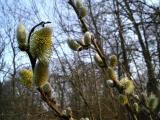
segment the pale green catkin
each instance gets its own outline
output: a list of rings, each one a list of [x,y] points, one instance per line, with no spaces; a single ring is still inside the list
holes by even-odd
[[[23,49],[25,47],[26,41],[26,32],[25,27],[22,23],[18,23],[20,24],[18,25],[16,35],[18,43],[20,49]]]
[[[96,63],[99,67],[103,67],[104,65],[103,61],[97,52],[94,57],[94,59]]]
[[[82,48],[82,46],[74,40],[72,38],[68,38],[67,43],[71,50],[72,49],[74,51],[80,51]]]
[[[35,84],[37,87],[41,87],[46,84],[46,83],[48,80],[49,71],[48,68],[48,64],[47,63],[43,63],[39,61],[38,61],[35,66],[34,71],[33,80]]]
[[[110,67],[115,68],[117,65],[117,56],[115,55],[111,55],[110,60]]]
[[[86,46],[90,46],[91,44],[91,36],[90,32],[86,32],[84,36],[84,42]]]

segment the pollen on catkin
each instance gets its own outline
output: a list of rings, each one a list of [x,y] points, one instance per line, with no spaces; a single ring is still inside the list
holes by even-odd
[[[91,36],[90,32],[87,31],[84,36],[84,42],[86,46],[90,46],[91,44]]]
[[[116,74],[114,70],[112,69],[114,68],[108,67],[108,71],[107,69],[109,79],[114,80],[116,80]]]
[[[115,68],[117,65],[117,56],[115,55],[111,55],[110,60],[110,67]]]
[[[51,27],[43,27],[45,28],[41,28],[41,29],[34,32],[31,38],[31,42],[30,51],[32,55],[34,58],[38,58],[39,60],[43,62],[44,60],[45,62],[50,60],[50,58],[52,51],[52,31]]]
[[[37,87],[41,87],[47,83],[48,79],[49,72],[48,68],[48,64],[46,63],[44,63],[40,61],[38,61],[35,66],[34,71],[33,79],[34,83]]]
[[[121,105],[125,105],[128,104],[128,97],[125,95],[120,94],[118,97],[118,99]]]
[[[32,86],[32,80],[33,74],[31,70],[24,69],[19,72],[20,78],[21,79],[19,79],[22,84],[29,88],[33,87]]]
[[[104,67],[104,65],[103,61],[97,52],[94,57],[94,59],[96,63],[99,67]]]
[[[68,38],[67,43],[71,50],[72,49],[74,51],[80,51],[82,48],[82,46],[74,40],[72,38]]]
[[[135,87],[133,81],[131,80],[127,77],[123,77],[120,81],[120,83],[123,87],[124,93],[127,94],[132,94],[134,91]]]
[[[18,23],[20,24],[18,25],[16,35],[18,43],[20,49],[24,49],[26,42],[26,32],[25,27],[22,23]]]

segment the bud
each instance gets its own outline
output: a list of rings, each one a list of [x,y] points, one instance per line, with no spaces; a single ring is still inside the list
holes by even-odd
[[[121,105],[124,105],[128,104],[128,99],[126,95],[123,95],[121,93],[118,97],[118,99]]]
[[[134,91],[135,87],[133,81],[131,80],[127,77],[123,77],[120,81],[120,83],[123,87],[125,95],[126,94],[132,94]]]
[[[86,46],[90,46],[91,44],[91,36],[90,32],[86,32],[84,36],[84,42]]]
[[[23,71],[22,69],[19,73],[20,77],[19,81],[20,79],[20,82],[28,88],[31,88],[32,86],[32,80],[33,74],[31,70],[29,70],[24,69]]]
[[[81,18],[85,17],[87,14],[87,8],[83,6],[79,9],[79,14]]]
[[[46,64],[39,61],[38,61],[35,66],[34,71],[33,80],[35,84],[37,87],[41,87],[47,83],[48,79],[48,71],[49,73],[48,69],[48,65],[46,62]]]
[[[136,100],[140,100],[138,95],[133,95]]]
[[[45,27],[41,29],[34,32],[31,38],[31,44],[30,51],[32,55],[34,58],[38,58],[42,63],[42,61],[46,62],[50,60],[50,58],[52,51],[52,29],[49,27]]]
[[[77,0],[76,3],[76,7],[78,11],[80,7],[81,9],[82,5],[82,0]]]
[[[139,112],[139,107],[138,103],[134,103],[133,106],[134,110],[137,112]]]
[[[104,67],[104,65],[103,61],[97,52],[94,57],[95,62],[96,62],[99,67]]]
[[[155,110],[158,105],[158,98],[152,93],[147,99],[147,103],[149,108],[153,111]]]
[[[66,110],[67,117],[68,116],[72,116],[72,111],[71,107],[67,107]]]
[[[43,90],[45,94],[49,97],[51,97],[52,89],[51,85],[49,84],[51,83],[46,82],[42,87]]]
[[[110,66],[113,68],[115,68],[117,64],[117,59],[116,55],[112,55],[110,58]]]
[[[67,40],[68,45],[72,50],[77,51],[81,51],[82,50],[82,46],[79,44],[74,40],[70,38],[68,38],[68,42]]]
[[[108,72],[107,70],[109,79],[114,80],[116,80],[116,75],[114,70],[110,67],[108,67]]]
[[[19,23],[17,30],[16,36],[17,38],[18,44],[20,49],[24,49],[26,41],[26,33],[25,26],[21,23]]]
[[[113,87],[114,85],[113,80],[107,80],[107,84],[109,87]]]

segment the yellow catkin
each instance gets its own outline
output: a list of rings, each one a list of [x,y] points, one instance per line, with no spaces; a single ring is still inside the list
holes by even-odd
[[[108,67],[108,72],[107,70],[109,79],[114,80],[116,80],[116,75],[114,70],[112,69],[114,68]]]
[[[25,70],[21,70],[19,73],[20,77],[20,82],[27,87],[30,88],[32,87],[32,80],[33,74],[31,70],[23,69]]]
[[[125,95],[120,94],[118,97],[118,99],[121,105],[125,105],[128,104],[128,97]]]
[[[50,58],[52,51],[52,29],[49,27],[45,27],[41,29],[34,32],[31,38],[31,44],[30,51],[32,55],[34,58],[38,58],[41,61],[45,61],[45,62],[50,59]]]
[[[72,49],[74,51],[80,51],[82,48],[82,46],[76,42],[76,41],[71,38],[68,38],[67,43],[71,50]]]
[[[22,48],[25,47],[26,41],[26,32],[25,27],[22,23],[18,23],[20,24],[18,25],[16,35],[18,43],[20,49],[24,49]]]
[[[115,68],[117,65],[117,56],[115,55],[111,55],[110,60],[110,67]]]
[[[125,95],[126,94],[132,94],[134,91],[135,87],[133,81],[131,80],[127,77],[123,77],[120,81],[120,83],[123,87]]]
[[[84,36],[84,42],[86,46],[90,46],[91,44],[91,36],[90,32],[86,32]]]
[[[38,61],[35,66],[34,71],[33,80],[35,84],[37,87],[41,87],[46,84],[46,83],[48,80],[49,71],[48,70],[48,64],[47,63],[43,63],[39,61]]]
[[[97,52],[94,57],[94,59],[96,63],[99,67],[104,67],[104,65],[103,61]]]

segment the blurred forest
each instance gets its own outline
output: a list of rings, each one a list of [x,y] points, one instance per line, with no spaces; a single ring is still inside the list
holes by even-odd
[[[149,111],[144,107],[140,108],[137,120],[156,120],[160,119],[160,2],[157,0],[83,0],[83,4],[88,10],[88,14],[83,19],[83,20],[78,17],[74,8],[70,3],[78,1],[76,0],[0,0],[0,75],[0,120],[57,120],[61,119],[43,100],[40,93],[37,91],[36,87],[28,88],[18,81],[19,73],[20,69],[30,69],[31,65],[28,57],[26,53],[19,50],[16,37],[16,30],[19,22],[23,22],[26,27],[27,33],[29,33],[33,26],[34,26],[42,21],[50,21],[53,32],[52,38],[53,42],[53,52],[49,66],[50,73],[49,76],[49,82],[53,89],[53,95],[60,109],[65,109],[69,107],[72,109],[73,117],[76,120],[100,120],[136,120],[131,114],[125,106],[121,105],[118,101],[118,92],[114,87],[112,91],[108,85],[106,76],[104,70],[99,67],[95,62],[94,58],[95,52],[93,49],[83,50],[78,52],[70,49],[67,44],[67,39],[71,37],[77,40],[81,39],[84,35],[84,30],[82,21],[84,21],[89,30],[94,36],[105,57],[106,62],[108,62],[111,55],[116,55],[118,60],[118,64],[115,70],[117,80],[120,80],[121,78],[126,76],[133,80],[136,88],[135,93],[140,99],[144,96],[148,97],[152,93],[157,97],[158,103],[156,107],[153,111]],[[135,101],[130,99],[130,105]],[[142,100],[139,105],[142,106],[143,100]],[[111,90],[114,95],[112,97]]]

